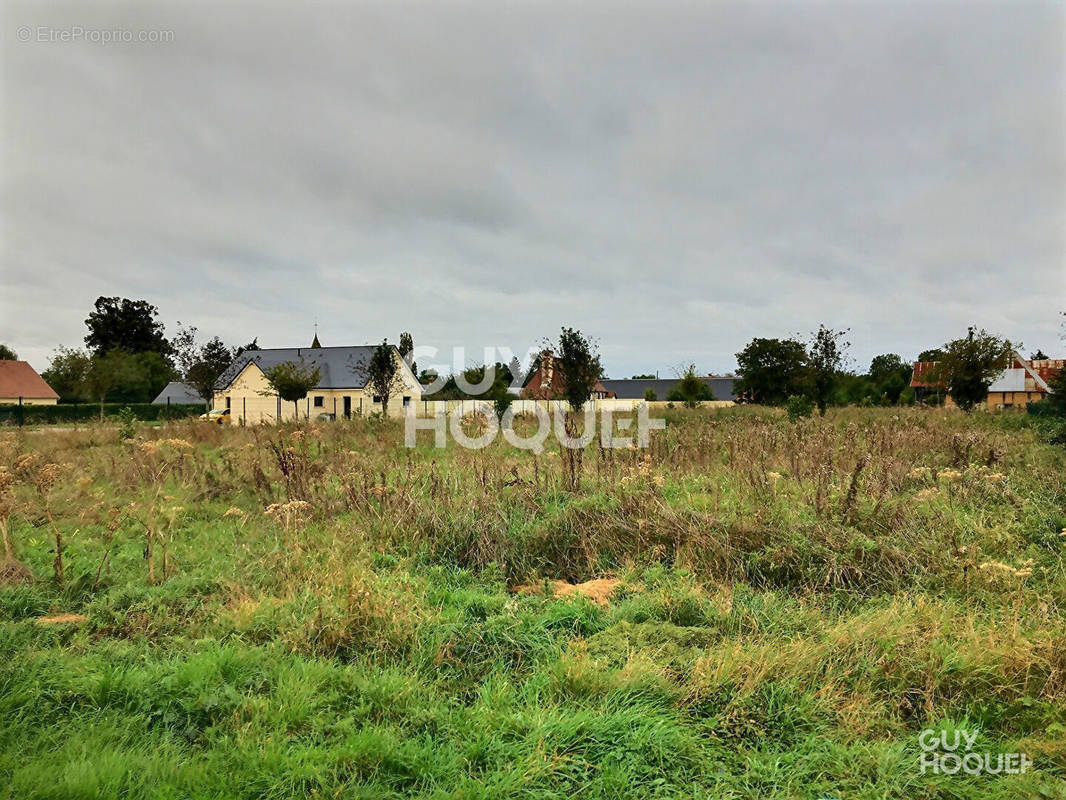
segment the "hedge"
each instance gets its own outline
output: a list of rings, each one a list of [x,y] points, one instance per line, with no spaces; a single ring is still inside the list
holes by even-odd
[[[0,425],[43,424],[85,422],[97,421],[100,417],[100,405],[91,403],[75,404],[41,405],[0,405]],[[119,412],[128,407],[132,410],[138,420],[156,420],[179,419],[203,414],[206,408],[204,403],[160,405],[148,403],[104,403],[104,419],[117,416]]]
[[[1058,417],[1062,417],[1066,416],[1063,409],[1053,402],[1048,397],[1036,402],[1029,403],[1026,410],[1029,415],[1040,418]]]

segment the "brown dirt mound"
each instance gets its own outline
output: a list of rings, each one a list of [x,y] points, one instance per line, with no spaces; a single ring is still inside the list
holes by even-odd
[[[8,586],[32,582],[33,578],[32,572],[23,564],[17,560],[7,559],[0,562],[0,586]]]
[[[66,613],[40,617],[35,618],[35,622],[39,625],[63,624],[68,623],[79,623],[87,621],[88,617],[82,614]]]
[[[576,594],[586,596],[595,603],[601,605],[606,605],[610,597],[621,583],[621,580],[614,578],[600,578],[577,584],[573,584],[560,580],[547,582],[547,588],[555,598],[568,597]],[[519,585],[515,589],[515,593],[528,594],[535,594],[543,592],[545,588],[545,583]]]

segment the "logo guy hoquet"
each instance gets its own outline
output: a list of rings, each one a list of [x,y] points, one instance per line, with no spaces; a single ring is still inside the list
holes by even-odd
[[[930,773],[951,775],[962,774],[975,776],[982,775],[1008,775],[1024,773],[1034,765],[1026,753],[983,753],[972,750],[980,731],[960,729],[949,732],[935,729],[925,729],[919,734],[918,741],[921,748],[920,767],[922,774]]]

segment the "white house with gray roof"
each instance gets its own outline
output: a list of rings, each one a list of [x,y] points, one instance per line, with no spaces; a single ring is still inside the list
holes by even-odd
[[[387,409],[382,406],[382,397],[373,395],[367,391],[367,368],[378,345],[333,347],[275,348],[244,351],[220,377],[213,398],[212,408],[229,409],[231,422],[253,424],[290,420],[297,414],[304,419],[314,419],[324,416],[339,419],[385,411],[389,416],[402,416],[405,406],[422,399],[422,386],[394,346],[390,346],[397,363],[397,391],[389,396]],[[266,378],[266,371],[283,362],[295,362],[320,370],[320,382],[296,405],[275,395]]]

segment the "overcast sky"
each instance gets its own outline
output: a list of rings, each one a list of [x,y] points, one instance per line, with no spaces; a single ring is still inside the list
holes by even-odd
[[[1063,3],[834,3],[359,5],[155,4],[5,5],[2,30],[3,208],[0,338],[42,370],[57,345],[81,345],[86,316],[98,294],[144,298],[157,305],[170,334],[178,319],[234,344],[307,345],[317,318],[323,345],[363,344],[411,330],[417,344],[525,349],[565,324],[595,335],[612,378],[694,362],[702,372],[733,370],[735,353],[754,336],[805,335],[821,322],[850,329],[857,368],[879,352],[915,353],[964,333],[970,322],[1062,357],[1060,313],[1066,306],[1066,134]],[[165,43],[58,41],[84,30],[173,32]]]

